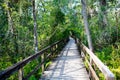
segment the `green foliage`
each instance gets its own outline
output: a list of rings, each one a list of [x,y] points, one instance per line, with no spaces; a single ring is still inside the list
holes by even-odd
[[[112,45],[105,47],[107,48],[104,47],[101,51],[100,53],[100,51],[95,54],[105,63],[105,64],[109,66],[109,67],[116,76],[116,79],[118,80],[120,76],[119,77],[120,71],[119,73],[120,69],[119,67],[120,65],[120,61],[119,63],[120,57],[120,48],[119,44],[115,44],[117,45]]]
[[[118,25],[120,22],[120,20],[118,19],[120,16],[118,15],[118,11],[113,11],[115,10],[115,4],[118,1],[107,1],[107,7],[103,6],[101,6],[99,5],[100,8],[97,9],[100,9],[101,7],[101,10],[97,10],[94,8],[99,6],[95,4],[93,6],[94,1],[89,1],[88,5],[90,9],[95,10],[95,12],[98,12],[96,13],[98,14],[94,13],[93,14],[89,19],[90,31],[91,31],[93,46],[94,46],[94,50],[99,59],[101,59],[102,62],[109,67],[111,71],[115,74],[116,78],[116,80],[119,80],[120,70],[119,72],[120,61],[119,63],[120,57],[120,46],[119,48],[120,42],[120,26]],[[106,14],[107,20],[108,25],[106,26],[102,26],[105,24],[102,21],[105,15],[103,14]],[[104,80],[103,76],[99,71],[98,74],[101,77],[100,80]],[[106,11],[105,10],[109,11],[107,13],[103,13],[102,11]],[[89,15],[89,10],[88,13]],[[117,7],[116,9],[117,10]]]
[[[33,74],[29,79],[30,80],[37,80]]]
[[[120,78],[120,67],[116,68],[118,69],[112,69],[112,71],[115,75],[116,76],[116,80],[119,80]]]
[[[14,1],[10,0],[9,3],[9,7],[6,5],[5,0],[0,0],[0,70],[3,70],[12,65],[29,56],[30,55],[34,54],[34,46],[33,48],[34,42],[34,35],[32,13],[32,2],[28,0],[27,1],[23,0],[18,0]],[[40,50],[46,46],[64,38],[66,38],[70,35],[71,36],[75,36],[80,39],[81,39],[83,43],[87,45],[87,39],[83,24],[84,24],[82,20],[83,20],[82,16],[80,15],[81,7],[77,1],[63,0],[49,0],[47,1],[38,1],[36,8],[37,8],[36,15],[37,13],[37,22],[38,28],[37,26],[38,40],[38,46],[39,50]],[[88,18],[89,20],[90,31],[91,33],[93,45],[97,56],[111,69],[116,76],[116,80],[120,79],[120,62],[119,64],[120,56],[120,27],[119,12],[114,10],[115,6],[120,6],[115,3],[118,1],[113,1],[109,0],[107,3],[108,7],[102,6],[101,7],[101,11],[97,11],[96,8],[100,9],[96,3],[97,1],[93,0],[89,0],[88,3],[88,9],[93,10],[93,15]],[[38,61],[34,61],[28,64],[24,67],[24,74],[27,75],[40,61],[39,59]],[[8,14],[7,9],[9,8],[10,10],[10,15],[13,22],[13,32],[10,31],[11,27],[9,27],[8,20]],[[41,69],[39,69],[35,74],[30,77],[30,80],[38,80],[38,76],[39,78],[41,74]],[[103,12],[101,12],[105,10],[109,11],[106,13],[108,25],[107,26],[103,26],[102,19],[103,21],[104,16]],[[72,9],[67,6],[73,2],[74,4]],[[14,80],[15,76],[16,77],[16,73],[15,75],[10,77],[10,80]],[[49,62],[46,63],[46,68],[51,62],[47,61]],[[98,75],[101,77],[104,75],[100,74]],[[91,15],[89,11],[88,10],[88,15]],[[100,78],[103,79],[105,78]]]
[[[52,20],[51,26],[54,27],[58,26],[58,24],[63,24],[65,21],[65,16],[63,12],[62,12],[60,8],[54,8],[52,12],[51,10],[51,15],[53,18],[53,22]]]
[[[32,16],[32,9],[31,2],[26,1],[22,0],[23,1],[15,2],[9,2],[10,4],[10,16],[13,22],[13,27],[9,27],[8,20],[8,15],[7,11],[8,7],[3,0],[2,2],[1,0],[0,7],[0,29],[0,71],[5,69],[10,66],[22,60],[30,55],[34,54],[34,49],[33,45],[34,45],[33,20],[31,14]],[[40,50],[46,46],[64,38],[68,37],[68,35],[66,35],[67,31],[66,30],[66,26],[64,25],[65,21],[65,16],[61,9],[56,6],[54,6],[50,3],[52,2],[44,2],[42,3],[46,5],[38,6],[38,10],[37,19],[38,29],[37,27],[38,36],[38,40],[39,46],[38,44],[39,50]],[[28,64],[23,68],[24,73],[24,77],[25,76],[33,70],[40,61],[40,60],[36,61],[33,61]],[[39,69],[36,73],[29,78],[31,80],[38,80],[41,74],[41,69]],[[16,72],[14,77],[14,75],[10,77],[10,80],[12,80],[16,79]],[[46,68],[50,63],[49,60],[46,64]],[[11,33],[10,29],[13,29],[13,32]],[[41,0],[39,3],[41,4]],[[44,11],[42,10],[45,9]],[[21,8],[21,12],[20,10]],[[66,34],[63,34],[64,33]]]
[[[58,23],[62,23],[62,25],[65,21],[65,17],[64,19],[65,16],[63,12],[62,13],[60,9],[57,9],[56,16],[55,16],[57,24]]]

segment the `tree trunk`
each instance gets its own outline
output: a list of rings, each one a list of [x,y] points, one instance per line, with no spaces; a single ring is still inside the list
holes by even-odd
[[[34,25],[34,46],[35,52],[36,54],[38,50],[38,46],[37,33],[37,24],[36,15],[35,4],[35,0],[32,0],[33,11],[33,15]]]
[[[93,49],[91,37],[89,29],[88,18],[87,14],[87,10],[86,5],[87,7],[86,2],[86,0],[81,0],[82,6],[82,13],[84,21],[84,24],[87,36],[88,42],[89,47],[92,52],[93,50]]]
[[[8,30],[6,36],[7,39],[9,37],[10,42],[14,45],[12,45],[14,48],[13,52],[14,50],[13,54],[14,52],[14,54],[12,58],[12,60],[13,58],[12,62],[15,63],[17,62],[13,59],[15,59],[14,57],[18,57],[18,53],[19,53],[18,49],[18,45],[17,38],[18,40],[17,33],[17,28],[16,30],[15,25],[12,17],[12,13],[11,9],[12,9],[10,5],[11,5],[11,2],[9,1],[5,1],[5,3],[7,7],[6,8],[8,19]]]
[[[5,1],[5,2],[7,6],[7,10],[6,8],[8,19],[8,29],[6,37],[8,37],[9,33],[11,32],[13,35],[13,23],[11,15],[11,13],[9,5],[10,4],[9,1]]]
[[[93,50],[92,41],[89,29],[88,19],[87,10],[86,0],[81,0],[82,6],[82,13],[84,21],[85,30],[86,30],[87,37],[89,48],[92,52]],[[92,58],[90,58],[90,63],[92,66]],[[89,75],[91,78],[91,71],[89,71]]]

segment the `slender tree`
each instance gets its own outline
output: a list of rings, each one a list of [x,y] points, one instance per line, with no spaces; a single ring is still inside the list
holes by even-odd
[[[32,0],[33,13],[34,26],[34,42],[35,54],[38,50],[38,46],[37,33],[37,24],[36,15],[35,4],[35,0]]]
[[[86,0],[81,0],[82,6],[82,13],[84,21],[84,24],[87,36],[88,42],[89,47],[91,51],[93,50],[92,41],[89,29],[88,19],[86,5],[87,7],[86,2]]]
[[[10,2],[9,1],[5,1],[7,14],[8,18],[8,26],[7,37],[10,32],[13,34],[13,21],[11,15],[10,6],[9,8]]]

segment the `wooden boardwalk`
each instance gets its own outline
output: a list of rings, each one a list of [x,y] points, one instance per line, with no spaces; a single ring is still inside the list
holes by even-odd
[[[70,40],[63,50],[62,50],[60,55],[56,59],[50,66],[45,72],[44,70],[44,73],[40,80],[90,80],[87,72],[84,65],[82,58],[80,56],[79,52],[77,48],[77,44],[76,46],[75,42],[73,38],[70,38]]]

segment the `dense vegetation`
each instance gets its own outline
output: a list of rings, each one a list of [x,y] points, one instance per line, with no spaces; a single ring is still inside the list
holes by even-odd
[[[14,64],[22,60],[30,55],[35,53],[35,47],[37,47],[39,51],[40,50],[46,46],[64,38],[68,37],[69,35],[73,35],[79,38],[87,45],[89,45],[87,41],[87,34],[84,28],[84,22],[82,14],[83,10],[82,9],[82,5],[80,0],[5,0],[0,0],[0,71],[1,71]],[[116,79],[119,80],[120,78],[120,25],[120,1],[118,0],[86,0],[87,2],[86,7],[90,33],[94,50],[94,51],[99,58],[107,65],[116,76]],[[32,67],[36,66],[32,63],[36,63],[38,62],[34,61],[25,67],[25,75]],[[37,78],[41,73],[39,71],[39,73],[34,76],[34,75],[29,79],[33,80],[36,80],[36,76]],[[33,10],[35,6],[35,13],[36,15],[33,16],[34,12]],[[35,1],[35,5],[32,4]],[[35,36],[37,37],[35,40]],[[37,46],[35,45],[37,42]],[[37,35],[34,34],[37,33]],[[32,66],[28,66],[31,65],[32,64]],[[13,77],[10,78],[13,79]],[[36,20],[35,19],[36,16]],[[35,24],[36,21],[36,25]]]

